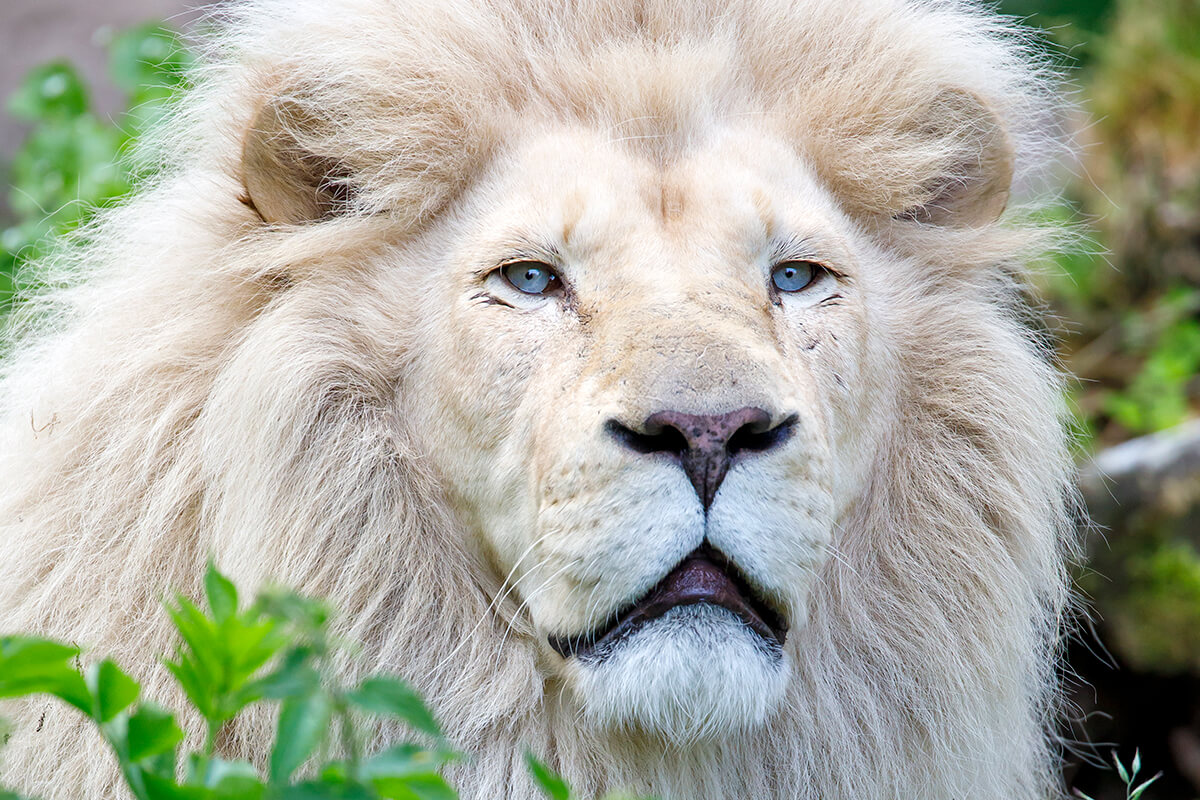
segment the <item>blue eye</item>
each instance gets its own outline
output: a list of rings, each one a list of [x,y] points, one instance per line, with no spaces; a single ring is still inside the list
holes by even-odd
[[[559,284],[559,278],[548,265],[533,261],[519,261],[502,266],[501,271],[505,279],[515,288],[524,293],[534,295],[542,295],[554,290]]]
[[[777,290],[784,292],[797,292],[808,286],[816,278],[819,267],[814,263],[806,261],[785,261],[776,265],[772,273],[772,281]]]

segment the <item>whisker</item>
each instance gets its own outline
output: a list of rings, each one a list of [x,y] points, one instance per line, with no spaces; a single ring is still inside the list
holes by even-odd
[[[501,590],[489,604],[469,633],[464,636],[456,647],[449,653],[433,668],[433,672],[438,672],[442,669],[471,641],[482,625],[493,618],[493,614],[507,597],[511,595],[516,588],[516,584],[511,582],[514,575],[526,557],[548,536],[548,531],[533,541],[524,551],[517,560],[501,583]]]
[[[497,652],[503,652],[509,634],[515,630],[515,623],[520,614],[539,593],[543,591],[560,575],[573,565],[569,560],[543,581],[536,589],[529,593],[515,611],[511,620],[509,620],[501,640],[497,648]]]

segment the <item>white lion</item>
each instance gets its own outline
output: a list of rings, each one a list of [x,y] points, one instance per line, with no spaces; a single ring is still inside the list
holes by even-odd
[[[468,800],[536,797],[521,759],[527,745],[589,798],[615,787],[675,800],[751,798],[1030,800],[1055,794],[1055,661],[1067,597],[1068,483],[1057,374],[1020,318],[1023,265],[1047,243],[1028,211],[1010,204],[1055,151],[1053,80],[1015,29],[971,3],[925,0],[256,0],[224,5],[199,84],[160,137],[163,176],[103,219],[53,265],[52,289],[28,305],[23,336],[4,364],[0,516],[0,629],[66,637],[136,667],[153,697],[170,683],[155,658],[170,648],[159,598],[170,587],[194,592],[208,553],[246,589],[274,580],[335,602],[343,633],[364,643],[358,669],[399,671],[419,684],[457,744],[476,756],[453,777]],[[70,713],[41,700],[19,707],[4,778],[46,798],[110,798],[115,774],[99,740]],[[264,712],[229,732],[224,749],[254,756],[272,722]]]

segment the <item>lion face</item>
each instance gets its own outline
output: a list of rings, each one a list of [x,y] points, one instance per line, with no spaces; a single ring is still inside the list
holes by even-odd
[[[422,241],[424,251],[445,254],[445,269],[431,269],[412,383],[425,388],[405,401],[467,531],[536,630],[550,677],[561,681],[594,721],[644,728],[681,740],[764,722],[782,698],[790,675],[789,636],[805,626],[807,597],[828,553],[834,525],[863,484],[870,426],[862,418],[880,416],[871,374],[863,253],[848,223],[799,158],[766,130],[728,127],[668,163],[657,163],[609,137],[575,128],[534,134],[502,156]]]

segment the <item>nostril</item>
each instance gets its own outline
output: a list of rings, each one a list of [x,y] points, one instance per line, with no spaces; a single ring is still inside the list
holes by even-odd
[[[793,414],[774,427],[769,427],[769,419],[757,419],[743,425],[735,431],[726,444],[726,449],[731,457],[741,451],[759,452],[770,449],[785,442],[791,435],[798,421],[798,415]]]
[[[624,446],[639,453],[645,454],[663,452],[676,455],[680,455],[688,449],[688,441],[677,428],[665,425],[646,425],[644,433],[636,431],[611,418],[604,426],[609,434]]]

